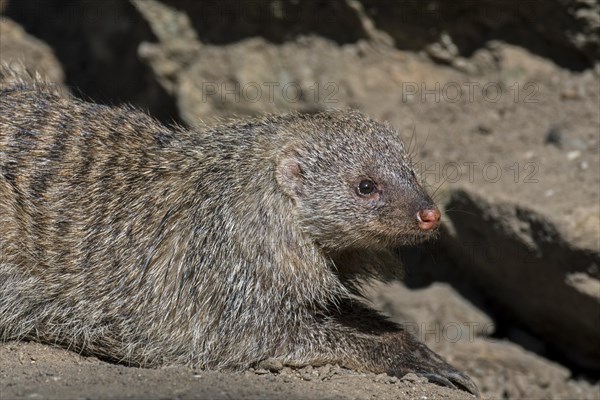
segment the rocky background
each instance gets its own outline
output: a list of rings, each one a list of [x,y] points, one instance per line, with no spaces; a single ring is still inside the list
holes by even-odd
[[[597,0],[458,1],[376,0],[163,0],[86,0],[0,0],[0,60],[35,69],[74,95],[105,104],[132,103],[166,123],[193,125],[238,116],[295,111],[314,112],[330,108],[357,108],[392,124],[404,135],[418,161],[417,166],[444,212],[443,232],[439,242],[415,249],[400,249],[406,270],[404,281],[370,286],[370,301],[396,321],[404,324],[436,351],[474,378],[486,398],[600,398],[600,6]],[[240,375],[179,369],[143,370],[111,365],[40,345],[11,343],[0,346],[0,398],[126,397],[234,398],[463,398],[466,394],[428,384],[410,376],[403,379],[350,373],[334,366],[298,371],[268,367]]]

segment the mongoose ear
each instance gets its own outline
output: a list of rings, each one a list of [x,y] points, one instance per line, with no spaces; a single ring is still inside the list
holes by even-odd
[[[276,176],[277,181],[285,193],[294,198],[302,194],[303,184],[303,172],[299,160],[295,157],[289,157],[289,156],[282,159],[277,167]]]

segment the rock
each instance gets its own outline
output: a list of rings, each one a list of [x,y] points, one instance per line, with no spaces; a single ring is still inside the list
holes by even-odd
[[[493,129],[491,125],[484,123],[479,123],[476,128],[476,132],[483,135],[488,135],[492,133],[493,131]]]
[[[456,58],[459,54],[459,51],[455,44],[452,41],[451,37],[445,32],[443,32],[440,37],[439,41],[426,46],[425,51],[432,59],[443,63],[452,64]]]
[[[0,61],[9,64],[14,69],[18,70],[23,68],[32,71],[37,71],[51,84],[60,85],[64,84],[64,74],[61,66],[53,51],[47,44],[28,34],[25,31],[19,24],[6,17],[0,17]]]
[[[253,372],[257,375],[265,375],[269,373],[269,371],[265,369],[260,368],[258,369],[257,369]]]
[[[373,382],[390,384],[395,383],[399,380],[397,379],[399,378],[390,376],[385,373],[382,373],[377,375],[373,378]]]
[[[427,382],[427,378],[417,376],[417,375],[413,373],[409,373],[405,375],[400,379],[402,382],[421,383],[425,383]]]
[[[531,48],[553,59],[559,64],[563,64],[569,58],[583,57],[593,62],[600,57],[600,37],[598,33],[600,5],[596,0],[555,0],[534,2],[525,7],[523,3],[494,1],[476,2],[468,0],[461,0],[448,3],[440,1],[429,3],[426,8],[419,2],[407,2],[401,7],[390,7],[388,0],[361,0],[365,9],[369,10],[376,26],[392,37],[397,47],[405,49],[418,50],[438,41],[441,34],[446,33],[458,47],[458,51],[463,54],[485,42],[484,37],[490,38],[489,32],[494,32],[493,37],[506,42],[511,42],[525,48]],[[561,20],[561,24],[548,24],[543,21]]]
[[[472,342],[477,336],[488,336],[493,334],[495,330],[494,322],[487,315],[467,301],[447,283],[436,282],[427,288],[412,290],[399,283],[385,284],[375,284],[369,288],[369,297],[375,307],[391,317],[392,321],[399,323],[407,330],[415,335],[435,351],[439,352],[452,346],[459,341]]]
[[[535,333],[556,345],[573,362],[592,368],[600,368],[600,271],[600,254],[597,247],[589,247],[564,235],[552,219],[521,205],[483,195],[472,188],[448,190],[443,201],[444,207],[465,210],[461,213],[448,214],[442,237],[443,247],[480,287],[484,293],[507,313]],[[581,214],[581,220],[590,226],[584,232],[597,240],[600,217],[592,210]]]
[[[483,397],[492,399],[507,398],[511,399],[532,398],[596,399],[600,389],[597,384],[574,380],[569,370],[523,349],[519,346],[509,342],[486,338],[477,338],[472,342],[468,343],[464,342],[457,343],[453,351],[452,361],[469,371],[470,375],[478,385]]]
[[[282,362],[276,359],[266,359],[268,360],[264,360],[259,363],[259,368],[267,370],[271,372],[278,372],[282,370],[284,366],[283,366]]]
[[[166,94],[153,75],[151,70],[140,61],[137,55],[137,49],[140,43],[151,38],[152,34],[143,18],[128,1],[112,0],[75,2],[56,0],[45,1],[31,0],[8,2],[5,12],[6,17],[18,22],[26,31],[32,33],[52,47],[66,74],[68,85],[74,89],[75,94],[82,93],[84,97],[98,103],[112,105],[130,103],[148,111],[155,117],[169,123],[177,119],[178,115],[172,98]],[[0,40],[4,42],[4,31]]]
[[[143,60],[151,66],[163,87],[177,98],[182,118],[190,125],[195,125],[200,120],[236,115],[254,115],[264,113],[278,113],[294,111],[311,112],[322,110],[341,101],[340,76],[332,77],[330,73],[335,73],[336,67],[357,53],[349,55],[332,42],[318,38],[305,38],[298,42],[276,46],[260,38],[247,39],[239,43],[223,47],[210,46],[199,42],[186,14],[156,1],[135,1],[136,6],[143,14],[160,40],[158,43],[144,43],[140,48],[139,53]],[[338,54],[340,58],[332,64],[332,53]],[[189,39],[182,41],[181,36]]]
[[[564,134],[562,130],[560,128],[556,127],[551,127],[551,128],[546,135],[545,139],[545,143],[554,145],[560,148],[561,147],[563,146],[564,138]]]

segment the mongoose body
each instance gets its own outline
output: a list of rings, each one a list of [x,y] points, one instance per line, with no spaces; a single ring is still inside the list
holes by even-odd
[[[473,383],[405,331],[352,298],[360,278],[387,274],[395,267],[387,248],[418,242],[434,234],[440,214],[417,181],[405,148],[394,130],[355,111],[265,117],[192,130],[165,126],[131,107],[110,107],[68,98],[44,88],[44,83],[23,81],[0,89],[0,338],[33,340],[51,343],[129,365],[146,366],[185,364],[208,368],[244,368],[271,357],[289,365],[336,363],[349,368],[398,375],[414,372],[449,386],[455,384],[476,393]]]

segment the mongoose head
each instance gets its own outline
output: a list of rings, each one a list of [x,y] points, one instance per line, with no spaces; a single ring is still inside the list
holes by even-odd
[[[292,120],[285,128],[291,144],[282,149],[277,160],[277,180],[284,192],[293,199],[295,212],[305,232],[324,248],[334,250],[388,247],[416,243],[435,234],[440,220],[440,212],[418,181],[405,148],[399,136],[389,125],[376,122],[357,111],[324,113]]]

